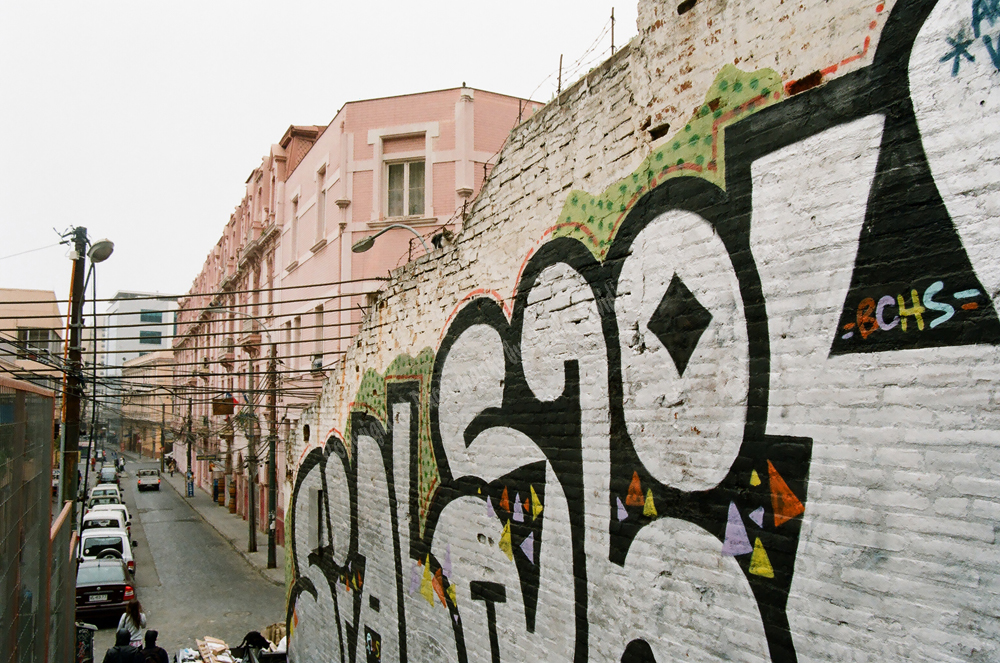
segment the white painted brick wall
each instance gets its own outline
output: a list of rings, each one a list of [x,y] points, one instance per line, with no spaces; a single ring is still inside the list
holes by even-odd
[[[316,432],[307,447],[297,430],[291,457],[323,456],[323,463],[298,475],[299,497],[286,510],[295,519],[291,654],[295,661],[378,660],[366,651],[366,627],[376,634],[383,660],[442,661],[683,661],[1000,661],[1000,421],[996,319],[991,309],[1000,289],[998,255],[1000,74],[982,35],[999,36],[988,20],[975,38],[971,2],[721,2],[701,0],[681,16],[675,4],[641,0],[638,39],[515,130],[455,243],[396,271],[339,370],[301,420]],[[392,412],[391,466],[370,437],[361,437],[342,462],[335,450],[353,412],[368,412],[361,378],[428,347],[434,352],[443,387],[433,409],[423,399],[417,442],[411,441],[409,407]],[[925,310],[925,330],[879,329],[864,341],[854,313],[864,297],[925,292],[935,279],[946,286],[932,301],[953,303],[954,319],[931,329],[937,311]],[[675,276],[712,315],[683,371],[648,323]],[[629,210],[606,255],[556,225],[576,213],[569,201],[617,193],[620,180]],[[415,448],[432,440],[443,481],[429,535],[412,541]],[[724,170],[665,172],[702,113],[720,121]],[[498,505],[500,486],[526,497],[518,476],[534,463],[543,465],[544,512],[518,522]],[[756,102],[770,107],[753,115],[722,87],[769,67],[782,83]],[[325,478],[333,545],[310,549],[307,489]],[[780,524],[770,460],[805,507]],[[486,604],[471,595],[474,581],[502,584],[507,600],[493,605],[495,659]],[[578,362],[578,414],[563,412],[567,362]],[[885,170],[899,155],[900,131],[910,131],[921,148],[904,156],[910,169]],[[516,329],[478,312],[477,325],[459,329],[459,317],[497,305]],[[912,206],[896,209],[876,183],[887,182],[907,193]],[[654,514],[629,493],[633,472],[656,505]],[[959,309],[970,278],[982,289],[975,309]],[[766,549],[773,578],[741,541]],[[505,522],[514,530],[513,560],[500,547]],[[950,40],[968,40],[953,77]],[[535,280],[520,309],[513,296],[526,278]],[[537,585],[537,604],[526,610],[525,578]],[[470,439],[463,437],[478,414],[492,419]],[[522,545],[529,526],[539,526],[530,557]],[[733,63],[749,75],[726,79],[722,68]],[[882,245],[870,239],[870,228],[897,241]],[[672,128],[655,142],[647,131],[665,124]],[[353,508],[348,476],[357,471]]]

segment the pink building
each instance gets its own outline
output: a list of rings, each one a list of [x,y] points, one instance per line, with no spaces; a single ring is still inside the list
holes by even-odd
[[[464,209],[475,198],[510,130],[542,106],[537,102],[465,87],[346,103],[327,126],[291,126],[248,178],[246,196],[235,210],[187,296],[178,303],[178,339],[174,342],[179,421],[186,423],[185,398],[191,402],[192,469],[197,483],[208,491],[219,481],[220,499],[245,516],[254,508],[262,531],[267,527],[265,450],[269,424],[264,381],[272,342],[276,349],[281,387],[277,404],[278,533],[283,537],[282,503],[290,487],[296,459],[286,456],[285,442],[301,411],[318,393],[324,376],[315,369],[332,367],[349,344],[370,291],[377,289],[387,272],[422,254],[423,248],[413,234],[400,228],[389,231],[366,253],[352,253],[351,245],[396,223],[408,225],[425,238],[428,247],[445,240],[462,225]],[[212,399],[228,393],[241,403],[253,400],[260,427],[250,450],[244,418],[212,415]],[[183,443],[174,449],[180,469],[188,467]],[[195,460],[198,454],[220,457],[215,465]],[[256,481],[246,467],[257,458]],[[251,480],[257,489],[252,504],[248,494]]]

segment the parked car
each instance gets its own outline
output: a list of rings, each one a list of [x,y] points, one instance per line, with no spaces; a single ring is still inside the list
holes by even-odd
[[[113,495],[122,500],[122,495],[120,489],[116,484],[109,483],[107,484],[99,484],[92,488],[90,494],[90,498],[108,495]]]
[[[132,548],[138,544],[134,541],[130,541],[128,533],[123,529],[109,529],[95,528],[82,531],[80,535],[80,557],[81,561],[96,559],[123,559],[129,571],[134,574],[135,570],[135,562]]]
[[[61,471],[57,468],[52,470],[52,477],[51,481],[52,495],[55,496],[57,495],[59,491]]]
[[[121,514],[121,515],[125,522],[125,529],[130,534],[130,527],[131,523],[130,514],[126,505],[122,504],[100,504],[95,506],[87,513],[94,514],[107,511]]]
[[[100,510],[98,511],[92,511],[86,514],[83,519],[82,530],[94,528],[113,529],[125,529],[130,536],[130,529],[125,515],[122,511]]]
[[[99,483],[113,483],[117,485],[119,484],[119,478],[118,473],[114,466],[109,465],[105,465],[101,467],[99,474]]]
[[[160,481],[159,471],[156,469],[142,469],[137,471],[137,490],[141,491],[147,488],[159,491]]]
[[[94,506],[104,504],[121,504],[122,502],[120,497],[113,495],[101,495],[89,499],[87,503],[87,510],[92,509]]]
[[[119,614],[124,612],[126,604],[135,597],[135,584],[132,573],[128,569],[126,562],[120,559],[97,559],[80,563],[76,580],[76,614]]]

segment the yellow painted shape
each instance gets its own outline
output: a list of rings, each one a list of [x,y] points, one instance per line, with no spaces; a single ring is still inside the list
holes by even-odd
[[[645,503],[643,511],[643,515],[647,517],[653,518],[657,516],[657,511],[656,511],[651,490],[652,489],[647,489],[647,493],[645,499]]]
[[[658,144],[630,175],[615,182],[601,193],[591,194],[581,190],[570,191],[551,234],[552,238],[567,237],[579,240],[603,263],[624,217],[643,195],[668,179],[679,177],[698,177],[725,189],[724,133],[727,126],[781,100],[784,94],[780,74],[769,68],[747,73],[728,63],[719,72],[706,94],[704,103],[697,108],[686,124],[678,129],[669,139]]]
[[[510,522],[508,521],[505,525],[498,546],[508,557],[512,562],[514,558],[513,554],[510,527]]]
[[[457,605],[457,595],[456,588],[454,583],[450,583],[446,591],[447,595],[451,601],[453,605]]]
[[[533,486],[530,486],[531,506],[532,512],[532,516],[533,520],[537,518],[543,511],[543,506],[534,489]]]
[[[756,470],[752,470],[750,481],[750,485],[755,487],[761,485],[761,480]]]
[[[433,606],[435,594],[433,587],[433,579],[430,570],[429,554],[423,564],[424,568],[420,590],[421,595],[427,600],[429,604]]]
[[[774,571],[766,552],[759,538],[756,538],[753,553],[750,562],[749,572],[756,575],[769,578],[774,578]]]

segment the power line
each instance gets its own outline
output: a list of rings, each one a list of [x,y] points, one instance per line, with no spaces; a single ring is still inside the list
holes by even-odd
[[[59,246],[62,242],[58,242],[53,244],[8,255],[0,257],[0,260],[5,260],[11,258],[36,252]]]
[[[324,302],[339,299],[365,296],[379,293],[380,291],[374,290],[318,296],[285,300],[277,300],[269,302],[245,303],[237,305],[244,307],[256,307],[307,302]],[[211,311],[212,312],[226,313],[230,307],[212,306],[205,307],[183,308],[159,311],[163,313],[171,313],[175,314],[184,313]],[[17,320],[62,318],[63,315],[0,315],[0,320]],[[172,322],[149,323],[150,325],[159,324],[194,325],[200,324],[203,320],[187,321],[176,320]],[[141,311],[133,312],[109,313],[99,314],[104,317],[134,315],[140,315]],[[298,314],[287,313],[282,315],[269,314],[263,317],[272,318],[290,317]],[[5,304],[1,301],[0,308]]]
[[[270,292],[308,288],[327,287],[372,281],[388,281],[388,277],[373,276],[364,278],[320,283],[314,283],[253,289],[254,290],[222,290],[212,293],[190,293],[182,295],[158,294],[149,294],[132,297],[87,299],[89,301],[98,302],[155,301],[173,301],[179,299],[193,299],[199,297],[211,297]],[[25,300],[27,301],[8,302],[14,304],[52,304],[52,300]],[[13,257],[19,254],[5,257]]]

